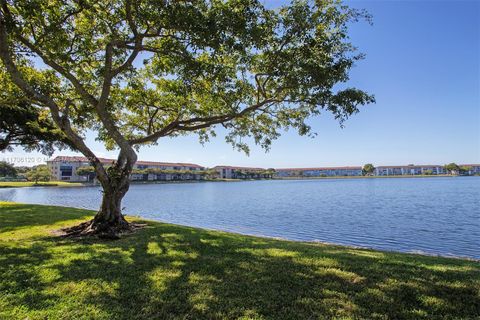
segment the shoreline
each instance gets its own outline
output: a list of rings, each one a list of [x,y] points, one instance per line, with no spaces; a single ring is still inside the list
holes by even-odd
[[[227,231],[220,229],[204,227],[196,225],[183,225],[161,220],[155,220],[143,218],[142,216],[125,214],[126,217],[131,217],[146,222],[160,223],[163,224],[186,228],[191,228],[208,231],[256,238],[261,239],[265,239],[309,245],[313,245],[317,244],[321,245],[347,249],[359,250],[363,250],[380,253],[391,254],[409,255],[434,258],[451,259],[463,261],[480,262],[480,258],[475,258],[467,256],[461,256],[450,254],[451,255],[443,254],[431,253],[418,250],[407,251],[403,251],[380,249],[367,246],[343,244],[318,240],[298,240],[275,236],[271,236],[260,234],[249,233],[245,232]]]
[[[295,241],[261,236],[254,236],[160,222],[127,216],[132,223],[146,223],[145,227],[124,235],[116,240],[89,238],[60,238],[55,231],[91,220],[95,211],[68,207],[0,202],[0,286],[5,293],[0,299],[0,319],[109,319],[113,318],[130,319],[172,318],[207,319],[306,319],[310,318],[327,319],[339,318],[352,319],[401,319],[476,318],[480,310],[478,287],[480,283],[480,265],[477,260],[378,250],[316,242]]]
[[[137,214],[132,214],[124,213],[124,217],[145,222],[157,223],[174,226],[182,228],[190,228],[207,231],[216,232],[235,235],[263,239],[261,238],[287,242],[303,244],[317,244],[348,249],[366,250],[375,252],[395,254],[412,255],[416,255],[424,257],[432,257],[479,262],[480,262],[480,258],[476,258],[467,256],[461,256],[450,254],[431,253],[427,252],[414,250],[412,251],[405,251],[382,249],[362,245],[344,244],[318,240],[299,240],[276,236],[268,236],[268,235],[226,230],[216,228],[212,228],[196,225],[187,225],[179,224],[162,220],[149,219]],[[22,205],[46,207],[53,207],[57,208],[81,210],[89,212],[93,215],[97,212],[95,210],[78,207],[55,205],[49,205],[34,203],[25,203],[0,200],[0,211],[2,204],[11,205]]]
[[[341,180],[348,179],[386,179],[391,178],[395,179],[408,178],[443,178],[474,177],[480,177],[477,175],[392,175],[388,176],[337,176],[317,177],[313,176],[309,177],[282,177],[253,179],[228,179],[224,178],[220,179],[190,180],[175,180],[163,181],[159,180],[153,181],[131,181],[130,185],[155,184],[172,184],[195,183],[220,182],[233,182],[256,181],[294,180],[328,180],[337,179]],[[54,181],[40,183],[36,184],[27,181],[23,182],[14,182],[0,181],[0,188],[13,188],[36,187],[87,187],[100,186],[100,184],[91,182],[76,182]]]
[[[440,258],[459,260],[465,261],[480,262],[480,258],[476,258],[467,256],[461,256],[450,254],[431,253],[418,250],[407,251],[403,251],[380,249],[367,246],[343,244],[318,240],[299,240],[276,236],[270,236],[262,234],[257,234],[245,232],[230,231],[214,228],[205,227],[196,225],[186,225],[174,223],[162,220],[147,219],[139,215],[134,215],[124,214],[125,216],[147,222],[158,223],[176,226],[176,227],[191,228],[208,231],[256,238],[263,239],[268,239],[286,242],[296,243],[310,245],[318,244],[322,245],[348,249],[355,249],[390,254],[395,254],[419,256],[425,257]],[[63,208],[70,208],[68,207],[59,206]]]
[[[391,175],[387,176],[337,176],[317,177],[311,176],[313,177],[286,177],[274,178],[271,180],[311,180],[332,179],[376,179],[399,178],[431,178],[454,177],[475,177],[475,175],[470,176],[464,175],[466,176],[458,175]]]

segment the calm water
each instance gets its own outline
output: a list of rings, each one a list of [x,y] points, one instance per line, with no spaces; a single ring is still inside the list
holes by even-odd
[[[132,185],[124,201],[125,213],[172,223],[297,240],[320,241],[398,251],[461,256],[480,259],[480,177],[455,177],[450,178],[290,180],[235,182],[211,182],[201,183]],[[94,209],[99,207],[101,192],[97,187],[63,188],[24,188],[0,189],[0,200],[31,203],[60,205]]]

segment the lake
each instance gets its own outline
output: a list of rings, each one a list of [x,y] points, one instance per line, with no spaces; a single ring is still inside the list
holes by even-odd
[[[387,250],[468,257],[480,260],[480,177],[433,177],[427,178],[320,179],[316,180],[265,180],[259,181],[184,183],[132,185],[123,202],[126,214],[137,215],[150,219],[185,225],[256,235],[298,240],[317,241]],[[98,209],[102,191],[96,187],[73,187],[69,188],[39,187],[35,188],[10,188],[0,189],[0,200],[30,203],[68,206],[91,209]]]

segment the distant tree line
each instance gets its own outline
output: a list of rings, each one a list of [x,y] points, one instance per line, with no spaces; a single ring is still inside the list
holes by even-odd
[[[202,176],[207,179],[213,179],[218,178],[218,173],[215,169],[199,170],[190,170],[170,169],[148,168],[142,169],[136,168],[132,170],[132,174],[137,175],[145,175],[145,180],[147,180],[149,174],[162,175],[171,175],[172,180],[182,180],[191,179],[195,176]],[[93,166],[85,166],[77,169],[76,173],[80,176],[87,176],[89,181],[93,180],[95,177],[95,170]],[[106,165],[105,168],[109,168]]]
[[[51,180],[51,172],[47,165],[39,165],[32,167],[20,166],[22,167],[16,167],[9,163],[4,161],[0,161],[0,180],[7,181],[32,181],[36,183],[41,182],[46,182]]]
[[[190,170],[170,169],[148,168],[142,169],[136,168],[132,170],[132,175],[145,175],[144,180],[147,180],[149,174],[164,175],[170,175],[170,180],[186,180],[191,179],[195,176],[200,176],[206,179],[217,179],[221,176],[218,171],[212,168],[204,170]],[[270,179],[274,177],[276,169],[270,168],[265,170],[250,170],[246,169],[242,170],[236,170],[234,174],[234,178],[241,179],[254,179],[261,178]],[[95,177],[95,169],[91,166],[85,166],[77,169],[76,173],[80,176],[87,176],[89,181],[92,181]]]
[[[444,166],[447,172],[453,175],[468,175],[474,169],[470,166],[460,166],[455,163],[451,163]]]

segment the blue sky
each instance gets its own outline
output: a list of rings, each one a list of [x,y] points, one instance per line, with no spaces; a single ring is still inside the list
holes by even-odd
[[[156,146],[141,149],[138,159],[183,162],[192,162],[207,166],[222,164],[269,167],[299,167],[333,165],[360,165],[370,162],[376,165],[407,164],[443,164],[448,162],[467,163],[480,163],[480,1],[347,1],[350,6],[367,9],[373,16],[373,27],[364,22],[353,24],[350,31],[352,41],[367,57],[352,70],[350,84],[375,94],[377,103],[363,107],[360,113],[350,118],[342,129],[334,119],[326,113],[310,122],[318,136],[314,139],[298,136],[293,132],[287,132],[274,142],[271,151],[267,153],[253,145],[249,157],[232,149],[224,140],[221,134],[203,147],[194,136],[163,140]],[[116,156],[116,152],[107,152],[100,143],[94,141],[94,134],[90,132],[87,136],[87,143],[101,156]],[[27,154],[18,149],[11,153],[0,154],[0,158],[10,158],[35,157],[37,163],[46,157],[35,153]],[[270,6],[279,6],[284,1],[264,1]]]

